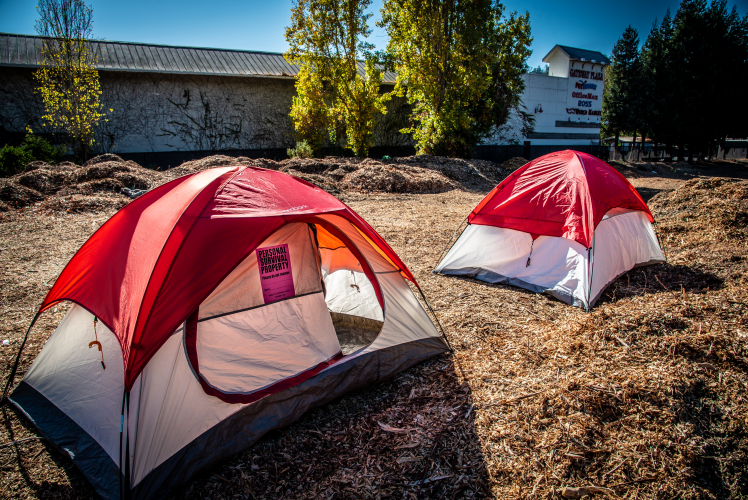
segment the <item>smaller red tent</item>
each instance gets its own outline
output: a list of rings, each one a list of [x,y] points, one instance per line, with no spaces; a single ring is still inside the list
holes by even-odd
[[[434,271],[443,273],[470,275],[488,282],[505,282],[540,292],[547,292],[569,303],[589,308],[595,302],[608,283],[634,266],[665,261],[651,223],[655,221],[646,204],[632,185],[615,169],[596,157],[571,149],[543,156],[521,167],[502,182],[483,199],[468,216],[468,226]]]

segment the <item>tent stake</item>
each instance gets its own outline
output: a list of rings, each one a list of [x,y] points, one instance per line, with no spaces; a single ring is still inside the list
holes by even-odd
[[[442,335],[446,342],[449,349],[451,353],[455,352],[449,341],[443,328],[436,314],[430,305],[423,292],[420,287],[417,287],[422,297],[428,308],[431,312],[438,325]]]
[[[13,366],[8,377],[2,396],[0,400],[0,405],[6,401],[9,391],[12,386],[15,377],[22,353],[28,338],[30,332],[38,318],[41,312],[37,312],[34,317],[25,335],[21,345],[14,361]]]

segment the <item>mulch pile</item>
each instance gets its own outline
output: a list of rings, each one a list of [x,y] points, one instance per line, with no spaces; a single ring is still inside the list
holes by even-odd
[[[126,161],[114,154],[104,154],[91,159],[82,166],[67,162],[54,166],[40,161],[28,164],[24,172],[13,177],[0,180],[0,212],[36,205],[40,210],[86,212],[122,207],[130,201],[122,189],[147,190],[179,177],[219,166],[244,165],[278,170],[303,179],[333,194],[352,192],[431,193],[448,191],[459,187],[472,190],[491,189],[510,171],[487,161],[450,159],[428,156],[418,156],[379,161],[371,159],[329,157],[322,159],[292,159],[281,161],[217,155],[187,162],[163,172],[146,169],[132,161]]]
[[[693,225],[698,225],[701,238],[697,239],[689,235],[689,245],[693,248],[703,248],[704,244],[713,247],[716,243],[722,247],[726,241],[737,241],[744,246],[748,232],[748,182],[722,178],[696,178],[688,181],[669,196],[656,198],[651,205],[662,214],[661,229],[672,237],[686,232],[688,226],[688,232],[693,232]]]
[[[422,155],[383,160],[331,157],[320,159],[303,159],[295,158],[278,162],[267,160],[257,160],[255,164],[262,167],[282,171],[306,180],[334,194],[346,193],[433,193],[449,191],[458,187],[469,190],[484,190],[493,188],[509,172],[490,161],[453,159]]]
[[[515,170],[523,166],[530,161],[520,157],[514,157],[502,163],[502,168],[509,170]]]
[[[69,162],[53,165],[37,161],[28,164],[24,172],[12,177],[0,180],[0,211],[6,211],[12,208],[17,209],[33,205],[42,210],[80,212],[88,212],[111,208],[122,208],[130,199],[122,194],[122,188],[137,189],[149,189],[163,182],[162,177],[159,173],[142,167],[131,161],[126,161],[114,154],[104,154],[91,159],[81,166]]]
[[[344,176],[341,180],[343,185],[347,190],[365,192],[419,193],[424,192],[441,192],[457,188],[456,183],[434,171],[410,165],[368,165]]]

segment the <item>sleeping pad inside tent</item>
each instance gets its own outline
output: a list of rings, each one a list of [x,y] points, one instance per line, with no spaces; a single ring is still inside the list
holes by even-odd
[[[74,303],[9,398],[49,441],[68,454],[103,498],[158,498],[198,472],[250,446],[269,430],[289,425],[313,407],[397,373],[447,350],[445,342],[407,283],[418,284],[397,255],[367,223],[343,203],[313,185],[283,173],[252,167],[219,167],[177,179],[138,198],[118,212],[89,239],[67,265],[41,305],[41,312],[65,300]]]

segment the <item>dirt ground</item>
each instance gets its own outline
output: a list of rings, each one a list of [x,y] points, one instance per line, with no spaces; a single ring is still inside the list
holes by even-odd
[[[251,449],[200,475],[172,494],[172,498],[580,498],[586,495],[617,498],[737,498],[748,495],[748,277],[748,163],[716,162],[699,165],[616,164],[648,201],[669,263],[632,270],[611,285],[590,315],[545,296],[510,287],[430,274],[442,251],[463,219],[510,167],[455,164],[430,159],[427,167],[409,164],[405,174],[385,176],[391,165],[372,164],[348,171],[343,163],[327,170],[315,165],[292,168],[329,187],[373,226],[411,268],[456,350],[365,390],[355,392],[310,413],[289,428],[269,434]],[[91,204],[72,210],[57,195],[0,214],[0,336],[0,368],[3,382],[34,310],[74,252],[117,208],[116,204]],[[95,492],[74,466],[6,405],[0,418],[0,498],[92,498]],[[26,370],[66,311],[60,307],[37,322],[22,359],[21,372]],[[432,193],[387,193],[382,190],[419,184]],[[360,176],[363,167],[384,179],[374,186]],[[173,176],[207,167],[187,165]]]

